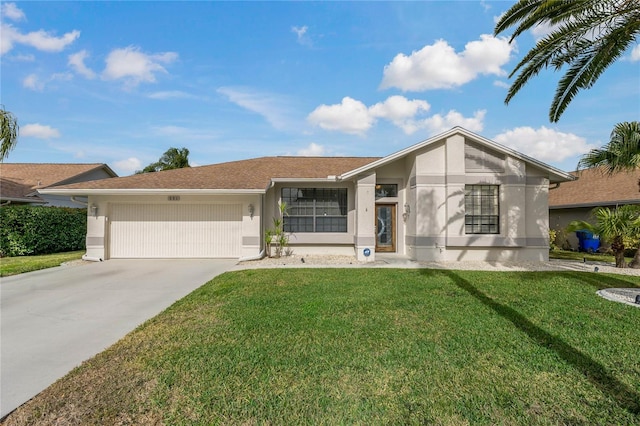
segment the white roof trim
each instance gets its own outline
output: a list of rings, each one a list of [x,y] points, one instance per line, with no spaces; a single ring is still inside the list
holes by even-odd
[[[456,134],[460,134],[476,142],[487,146],[499,152],[532,164],[560,178],[561,181],[571,181],[576,179],[573,175],[556,168],[533,158],[507,147],[469,131],[459,126],[456,127],[399,151],[361,167],[345,173],[338,177],[340,180],[352,178],[364,172],[386,165],[411,153],[432,144],[448,138]]]
[[[192,195],[236,195],[259,194],[264,194],[266,190],[256,189],[143,189],[78,189],[41,189],[37,191],[42,194],[63,195],[69,196],[74,195],[165,195],[169,194]]]
[[[329,176],[326,178],[272,178],[271,181],[275,183],[287,183],[291,182],[293,183],[297,182],[306,183],[325,183],[329,182],[329,183],[337,181],[337,176]]]

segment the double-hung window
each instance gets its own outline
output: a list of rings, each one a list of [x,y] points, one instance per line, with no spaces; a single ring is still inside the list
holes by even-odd
[[[465,185],[465,234],[497,234],[500,232],[499,219],[499,185]]]
[[[282,200],[287,206],[287,213],[283,219],[285,232],[301,233],[308,232],[347,232],[347,188],[296,188],[284,187],[282,191]]]

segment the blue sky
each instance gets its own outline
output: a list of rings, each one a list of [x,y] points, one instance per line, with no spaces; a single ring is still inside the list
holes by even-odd
[[[21,128],[18,144],[6,162],[105,162],[123,177],[155,161],[170,147],[188,147],[192,166],[270,155],[384,156],[458,125],[565,170],[574,170],[580,155],[607,142],[614,123],[640,119],[640,48],[636,45],[606,71],[594,87],[579,94],[557,124],[548,122],[548,110],[560,74],[548,70],[530,82],[507,106],[503,103],[512,69],[546,29],[541,27],[510,44],[505,37],[492,37],[495,20],[513,1],[337,2],[2,2],[1,103],[17,116]]]

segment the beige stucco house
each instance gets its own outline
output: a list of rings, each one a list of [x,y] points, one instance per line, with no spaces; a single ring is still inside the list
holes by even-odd
[[[355,254],[360,261],[373,261],[379,252],[396,253],[419,261],[508,260],[548,260],[548,185],[573,180],[571,175],[461,128],[457,127],[383,158],[360,157],[267,157],[75,184],[42,190],[44,194],[88,196],[89,203],[86,259],[199,257],[206,258],[254,258],[264,254],[264,234],[279,214],[279,203],[286,202],[288,214],[283,218],[292,249],[298,254],[316,253]]]

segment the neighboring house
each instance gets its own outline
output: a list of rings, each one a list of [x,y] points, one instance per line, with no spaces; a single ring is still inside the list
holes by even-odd
[[[288,214],[284,217],[285,231],[290,232],[290,247],[299,255],[318,253],[355,254],[360,261],[374,261],[377,252],[397,253],[419,261],[502,260],[548,260],[548,185],[574,179],[566,173],[461,128],[456,128],[383,158],[325,157],[268,157],[80,183],[42,190],[43,194],[88,196],[89,203],[86,259],[199,257],[206,258],[253,258],[264,254],[264,234],[279,213],[278,204],[285,201]]]
[[[602,168],[593,168],[570,173],[578,179],[555,186],[551,185],[549,193],[549,220],[551,228],[557,230],[556,244],[561,247],[578,250],[578,240],[575,233],[567,233],[563,231],[571,221],[578,220],[593,222],[591,211],[597,207],[608,207],[613,208],[620,205],[633,204],[640,204],[640,169],[630,172],[618,172],[609,176]]]
[[[37,193],[39,190],[50,187],[100,179],[117,177],[116,173],[105,164],[96,163],[90,164],[67,164],[13,163],[0,163],[0,201],[1,205],[16,204],[25,204],[68,207],[82,207],[77,203],[73,203],[68,196],[63,196],[51,194],[45,195]],[[79,200],[87,202],[86,198]]]

